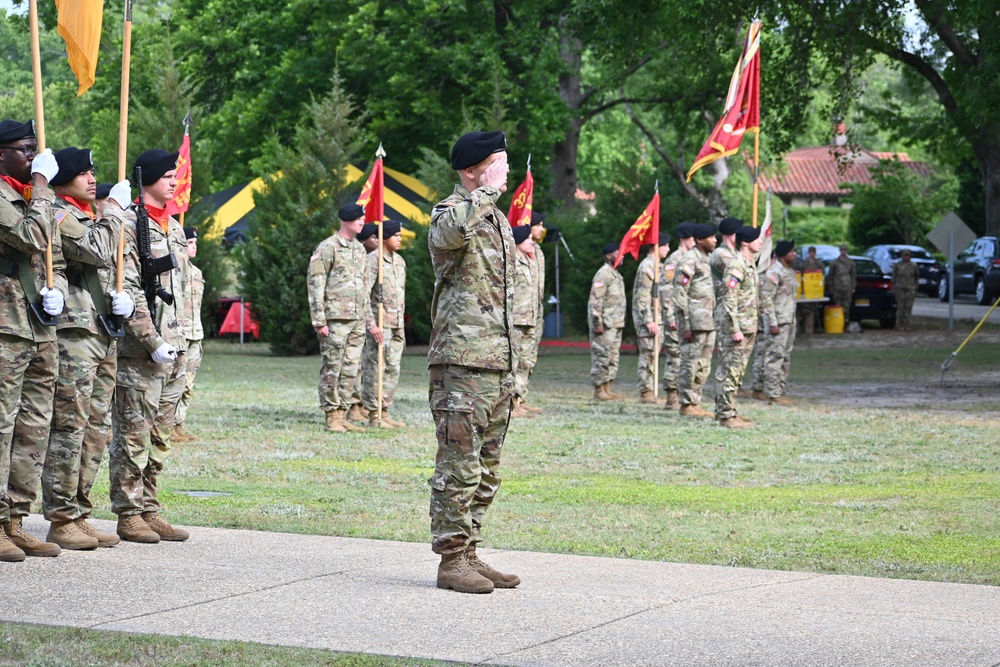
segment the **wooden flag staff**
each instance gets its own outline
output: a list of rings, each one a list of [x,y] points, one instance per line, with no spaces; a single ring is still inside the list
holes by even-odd
[[[35,118],[35,130],[37,142],[37,149],[39,153],[46,149],[45,134],[43,95],[40,60],[39,29],[38,25],[37,0],[30,0],[29,10],[30,39],[32,54],[32,63],[34,94]],[[48,244],[45,253],[46,285],[49,290],[54,289],[54,282],[52,252],[52,244],[53,232],[49,234]],[[54,327],[58,320],[57,316],[47,315],[40,308],[35,310],[43,324]]]
[[[126,0],[125,5],[123,47],[120,106],[120,120],[118,162],[118,182],[126,179],[129,90],[131,38],[132,28],[132,10],[133,0]],[[119,236],[116,260],[116,291],[120,294],[123,290],[123,273],[125,232],[123,223]],[[136,183],[136,188],[141,188],[141,183]]]

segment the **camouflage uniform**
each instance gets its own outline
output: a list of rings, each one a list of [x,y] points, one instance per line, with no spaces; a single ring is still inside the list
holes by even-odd
[[[716,337],[714,320],[715,296],[708,255],[695,246],[684,257],[675,274],[674,281],[674,300],[676,307],[678,331],[681,335],[681,361],[679,373],[679,398],[681,405],[698,405],[701,401],[701,391],[708,376]],[[689,341],[683,338],[683,332],[693,332],[693,339]]]
[[[665,350],[665,355],[662,379],[662,387],[665,392],[678,390],[678,379],[681,356],[681,348],[680,337],[677,326],[677,318],[674,297],[674,279],[678,265],[683,261],[686,251],[679,247],[665,259],[660,275],[659,288],[661,315],[661,337]]]
[[[336,233],[319,243],[309,261],[308,294],[313,328],[328,326],[330,335],[319,337],[320,349],[323,362],[319,382],[319,401],[321,409],[327,412],[347,409],[357,402],[357,385],[366,332],[375,325],[371,310],[370,294],[371,290],[370,266],[363,245],[355,239],[348,239]]]
[[[53,413],[53,403],[58,372],[58,348],[56,327],[42,326],[34,315],[29,312],[22,281],[33,279],[34,291],[39,292],[46,284],[44,251],[49,235],[49,219],[54,228],[51,232],[54,285],[64,296],[68,293],[58,223],[67,213],[53,211],[54,194],[48,187],[35,189],[30,204],[6,183],[0,182],[0,220],[2,257],[20,264],[17,278],[10,275],[12,267],[4,275],[0,334],[7,338],[3,356],[13,362],[10,372],[3,377],[4,392],[20,388],[19,398],[14,394],[11,414],[16,413],[11,436],[7,422],[6,405],[1,434],[10,439],[9,452],[1,466],[9,461],[9,468],[0,508],[0,519],[7,521],[10,516],[27,516],[36,497],[47,449]],[[33,341],[26,348],[23,341]]]
[[[798,283],[798,277],[794,269],[786,267],[779,261],[771,265],[765,275],[762,289],[761,304],[764,332],[761,368],[761,379],[755,377],[753,389],[764,391],[769,398],[776,398],[785,394],[791,354],[794,345],[796,330],[796,298]],[[779,326],[779,334],[770,334],[770,326]]]
[[[658,303],[655,303],[657,296],[657,287],[654,281],[654,263],[656,259],[656,249],[652,254],[648,255],[639,263],[633,287],[632,314],[637,336],[637,343],[639,355],[637,370],[637,387],[640,392],[654,392],[656,379],[653,373],[653,362],[658,350],[654,350],[656,338],[649,330],[647,325],[654,321],[655,311],[654,307],[659,308]]]
[[[746,259],[740,252],[730,261],[722,283],[725,289],[720,310],[721,316],[717,322],[720,345],[720,360],[716,374],[717,389],[715,418],[720,421],[737,416],[736,394],[741,385],[748,361],[754,345],[758,322],[758,284],[755,261]],[[744,341],[734,342],[731,336],[738,331],[743,333]]]
[[[204,332],[201,317],[201,311],[205,285],[202,271],[190,261],[188,267],[187,279],[183,284],[185,317],[187,324],[185,331],[187,349],[186,353],[185,380],[183,392],[177,405],[175,422],[177,426],[182,426],[186,420],[186,416],[192,396],[196,375],[200,368],[203,356],[203,346]]]
[[[54,406],[54,417],[42,476],[43,510],[45,518],[55,524],[88,517],[94,508],[89,495],[107,447],[111,425],[111,403],[113,399],[117,361],[117,340],[109,336],[99,321],[98,315],[110,315],[110,300],[105,296],[115,290],[114,262],[120,230],[105,220],[96,223],[88,213],[61,199],[57,199],[54,208],[67,214],[60,225],[68,286],[64,311],[59,317],[58,332],[59,367]]]
[[[850,323],[850,314],[853,298],[853,292],[856,287],[856,266],[854,261],[848,257],[839,256],[836,260],[830,263],[827,279],[831,285],[834,302],[842,306],[844,313],[844,324]]]
[[[180,345],[183,333],[174,307],[157,298],[151,308],[146,301],[141,282],[136,232],[136,217],[133,208],[123,211],[116,204],[108,203],[103,214],[118,226],[123,222],[126,236],[123,272],[123,287],[135,300],[135,313],[125,322],[126,336],[119,341],[117,379],[114,403],[113,434],[109,454],[110,492],[113,512],[121,516],[138,515],[144,512],[158,512],[160,507],[157,497],[158,478],[171,449],[170,430],[154,425],[162,404],[162,394],[168,375],[173,371],[173,364],[161,364],[152,360],[151,355],[163,344]],[[152,257],[165,257],[173,250],[171,239],[156,222],[150,219],[148,223]],[[178,269],[160,275],[161,286],[174,296],[182,292]]]
[[[709,257],[709,263],[711,267],[713,284],[715,293],[715,306],[714,317],[716,330],[720,331],[723,327],[723,321],[727,316],[723,302],[728,290],[727,284],[729,277],[729,265],[737,255],[735,249],[723,244],[715,248]]]
[[[35,291],[45,285],[44,254],[51,237],[53,245],[53,265],[57,268],[59,238],[52,210],[54,195],[49,187],[36,188],[28,201],[6,183],[0,180],[0,379],[0,494],[0,520],[7,523],[12,515],[25,516],[33,499],[48,440],[48,425],[54,392],[57,360],[56,328],[41,326],[30,310],[21,280],[31,280]],[[39,442],[38,433],[45,429],[45,442]],[[63,277],[56,285],[66,293]]]
[[[590,342],[592,360],[591,373],[592,384],[596,387],[615,380],[618,371],[622,331],[625,325],[626,307],[627,305],[624,278],[606,261],[597,271],[593,280],[588,303]],[[603,329],[602,333],[595,333],[596,329]]]
[[[383,353],[384,358],[382,400],[382,408],[386,410],[391,408],[399,378],[401,359],[405,346],[404,322],[405,300],[406,263],[399,253],[383,254],[383,283],[381,291],[383,303],[383,324],[382,329],[384,338]],[[363,406],[372,412],[378,409],[377,382],[378,346],[371,334],[366,334],[365,355],[363,379]],[[377,308],[379,288],[377,283],[379,250],[368,253],[367,260],[370,267],[372,284],[370,298],[373,316],[377,316]]]
[[[526,395],[530,374],[535,362],[537,346],[535,333],[538,319],[537,311],[538,303],[536,287],[538,280],[536,275],[537,265],[531,257],[518,253],[516,263],[513,315],[514,320],[513,345],[518,355],[518,364],[515,373],[515,394],[523,399]]]
[[[896,324],[901,329],[909,328],[911,314],[919,282],[919,267],[911,261],[899,261],[893,266],[892,277],[892,288],[898,304]]]
[[[435,470],[429,481],[431,488],[430,514],[433,552],[446,555],[464,551],[468,545],[481,541],[480,532],[484,517],[500,486],[499,459],[507,430],[513,397],[513,372],[519,362],[512,342],[516,251],[509,223],[495,204],[501,193],[496,187],[484,186],[470,192],[457,185],[453,194],[434,207],[429,230],[428,244],[435,273],[435,286],[431,307],[432,329],[428,354],[430,380],[429,403],[435,422],[438,443]]]
[[[537,283],[533,286],[537,291],[538,298],[537,305],[537,318],[534,332],[535,344],[532,350],[530,362],[532,370],[529,374],[529,377],[536,363],[540,343],[542,339],[544,330],[545,306],[545,257],[540,244],[536,242],[534,250],[535,274],[537,277]]]
[[[175,289],[170,291],[174,298],[173,308],[179,329],[177,343],[173,343],[177,349],[177,355],[169,371],[161,393],[158,409],[153,428],[159,438],[166,443],[169,450],[174,428],[177,422],[177,408],[181,401],[186,387],[188,358],[187,353],[188,338],[192,328],[191,311],[186,286],[191,280],[191,265],[187,250],[186,236],[178,221],[171,217],[168,222],[168,235],[170,249],[176,258],[178,267],[171,272],[171,279]],[[158,511],[155,509],[148,509],[144,511]]]

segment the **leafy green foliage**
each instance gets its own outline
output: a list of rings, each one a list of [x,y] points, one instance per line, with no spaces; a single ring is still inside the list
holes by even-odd
[[[848,237],[847,231],[848,217],[849,213],[847,209],[836,208],[787,207],[787,237],[795,239],[799,248],[804,244],[824,244],[837,245],[846,241]],[[775,236],[782,228],[783,220],[777,217],[774,221]]]

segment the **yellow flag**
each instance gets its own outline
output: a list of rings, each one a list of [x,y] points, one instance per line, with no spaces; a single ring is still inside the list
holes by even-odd
[[[66,41],[69,63],[79,82],[78,97],[93,85],[95,78],[101,34],[104,0],[55,0],[58,12],[57,33]]]

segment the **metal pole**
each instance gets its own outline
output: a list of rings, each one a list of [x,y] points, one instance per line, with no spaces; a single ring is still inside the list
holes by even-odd
[[[244,318],[245,314],[244,299],[243,295],[241,295],[240,300],[240,344],[242,345],[244,342]]]
[[[948,291],[949,313],[948,323],[950,331],[954,329],[954,266],[955,262],[954,247],[954,230],[952,230],[949,239],[949,274]]]
[[[561,299],[560,276],[560,253],[559,244],[555,244],[555,285],[556,307],[556,322],[554,328],[555,338],[562,338],[561,313]]]

